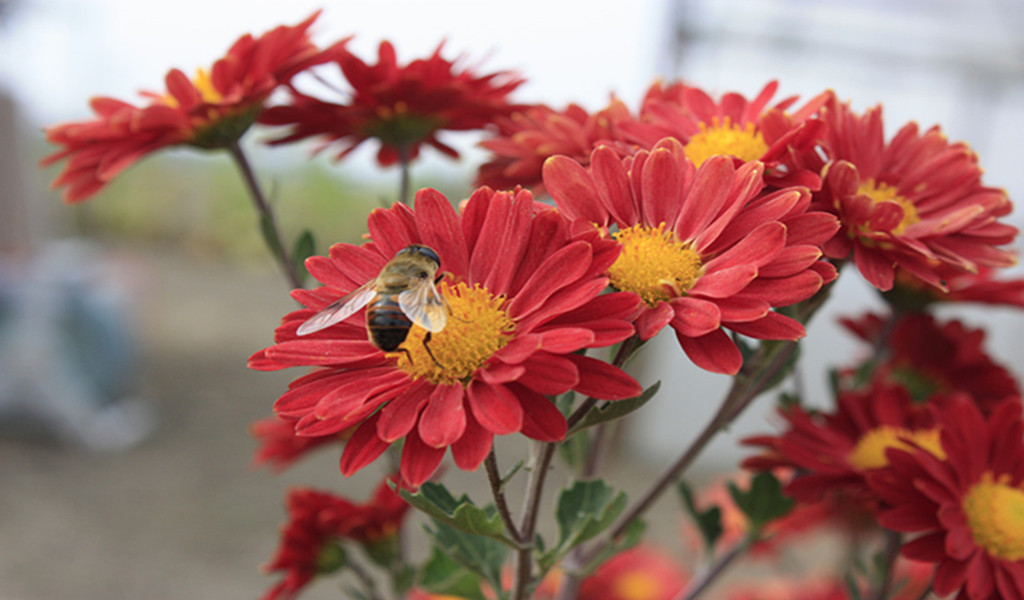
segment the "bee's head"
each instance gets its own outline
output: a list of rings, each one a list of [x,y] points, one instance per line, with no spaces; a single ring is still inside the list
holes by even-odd
[[[440,258],[436,251],[429,247],[422,245],[413,244],[399,251],[397,255],[406,254],[425,258],[431,261],[439,268],[441,263]]]

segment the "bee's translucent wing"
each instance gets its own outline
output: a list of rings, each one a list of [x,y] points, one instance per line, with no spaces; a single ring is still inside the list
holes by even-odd
[[[401,309],[414,323],[431,332],[437,333],[445,328],[447,317],[447,310],[445,302],[437,290],[432,280],[428,278],[420,281],[398,295],[398,302]]]
[[[306,335],[326,328],[344,320],[371,302],[376,295],[376,278],[330,304],[301,324],[296,331],[298,336]]]

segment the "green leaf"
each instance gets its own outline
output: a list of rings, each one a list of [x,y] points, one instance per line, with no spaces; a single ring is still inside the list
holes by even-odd
[[[616,494],[613,489],[600,480],[574,482],[572,486],[561,491],[556,508],[556,518],[559,530],[558,542],[550,549],[539,556],[538,561],[543,570],[547,570],[571,549],[592,538],[611,526],[624,509],[627,501],[626,493],[620,491]]]
[[[637,396],[633,398],[606,403],[604,406],[590,410],[582,420],[567,433],[567,437],[573,435],[583,429],[626,416],[646,404],[658,391],[661,382],[657,381]]]
[[[723,527],[721,517],[721,508],[717,505],[702,511],[697,509],[692,490],[685,481],[680,480],[677,484],[677,488],[686,509],[701,532],[706,551],[709,555],[713,554],[715,544],[723,532]]]
[[[405,500],[438,521],[465,532],[492,538],[512,547],[518,547],[514,541],[505,536],[505,525],[493,507],[479,508],[464,494],[457,500],[441,483],[427,482],[422,485],[417,493],[413,493],[403,489],[399,492]]]
[[[481,590],[480,577],[472,571],[468,570],[438,548],[434,547],[429,558],[420,571],[418,582],[419,586],[432,593],[456,596],[473,600],[483,600],[484,596]]]
[[[752,536],[758,536],[765,525],[772,521],[785,515],[793,508],[796,501],[782,493],[782,485],[771,472],[760,472],[755,475],[747,492],[743,492],[733,483],[729,482],[729,491],[736,505],[749,519]]]
[[[294,245],[292,255],[292,259],[295,270],[300,279],[304,281],[308,273],[305,268],[305,260],[316,253],[316,249],[315,240],[312,232],[306,228],[297,239]]]
[[[273,220],[271,216],[262,212],[260,215],[260,230],[265,243],[275,257],[279,260],[283,254],[283,249],[277,236],[277,232],[274,226]]]
[[[504,563],[509,550],[508,546],[490,537],[464,532],[434,518],[431,525],[425,525],[425,529],[432,539],[435,548],[446,555],[453,561],[471,571],[487,582],[495,590],[502,590],[501,574]]]

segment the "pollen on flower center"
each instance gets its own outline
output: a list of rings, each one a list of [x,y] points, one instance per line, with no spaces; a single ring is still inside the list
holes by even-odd
[[[876,183],[874,179],[869,178],[858,186],[857,193],[869,196],[875,204],[886,202],[893,202],[901,207],[904,215],[901,221],[891,232],[896,235],[902,235],[907,227],[921,221],[914,203],[898,193],[898,189],[885,183]]]
[[[911,451],[914,447],[905,440],[910,440],[933,455],[941,459],[945,459],[945,454],[941,445],[939,429],[935,428],[912,431],[904,428],[889,426],[881,426],[867,432],[861,436],[853,450],[847,456],[847,460],[856,467],[863,470],[880,468],[888,466],[888,461],[884,452],[889,448],[894,448]]]
[[[713,117],[711,128],[704,122],[699,123],[700,132],[692,136],[684,148],[685,155],[699,167],[708,158],[715,155],[729,155],[744,161],[758,160],[769,150],[762,134],[756,130],[754,122],[748,123],[744,126],[732,123],[730,117],[725,117],[720,123],[718,117]]]
[[[651,307],[661,302],[679,296],[692,287],[701,274],[701,258],[690,244],[679,241],[672,232],[665,232],[665,223],[655,228],[637,225],[615,232],[614,237],[622,247],[620,256],[608,270],[611,285],[621,291],[635,292]]]
[[[402,346],[407,352],[392,353],[398,360],[398,367],[416,378],[425,378],[436,384],[449,384],[468,381],[476,369],[511,340],[516,325],[502,308],[506,298],[499,296],[495,297],[485,288],[477,284],[471,287],[462,282],[449,286],[446,281],[438,285],[438,290],[446,300],[451,311],[443,330],[432,334],[428,343],[429,351],[423,346],[427,331],[414,324]]]
[[[195,77],[191,80],[194,87],[198,90],[203,101],[212,104],[219,103],[223,98],[222,94],[215,87],[209,73],[204,69],[198,68]],[[179,108],[179,101],[173,96],[167,93],[162,99],[164,103],[174,108]]]
[[[994,478],[993,472],[986,472],[978,483],[971,487],[963,499],[962,507],[966,515],[968,524],[975,542],[993,557],[1011,562],[1024,559],[1024,489],[1009,484],[1010,474],[1004,474]]]

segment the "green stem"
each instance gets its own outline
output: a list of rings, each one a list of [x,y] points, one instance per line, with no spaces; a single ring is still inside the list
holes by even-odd
[[[276,218],[259,185],[249,162],[237,140],[227,147],[229,153],[238,167],[254,205],[261,218],[264,228],[264,239],[268,247],[279,263],[290,285],[294,288],[304,287],[277,226]]]
[[[485,468],[492,494],[498,512],[501,517],[510,536],[519,544],[523,544],[523,540],[517,527],[514,522],[509,509],[504,492],[500,474],[497,463],[493,447],[485,460]]]
[[[730,565],[750,547],[752,541],[748,538],[735,545],[727,552],[721,556],[713,563],[709,567],[699,578],[692,581],[688,587],[680,593],[677,600],[694,600],[710,586],[717,578],[723,574]]]
[[[897,532],[886,530],[885,545],[883,552],[881,568],[882,572],[880,573],[881,579],[876,590],[870,595],[870,600],[884,600],[888,597],[892,585],[894,565],[899,555],[902,544],[902,535]]]

